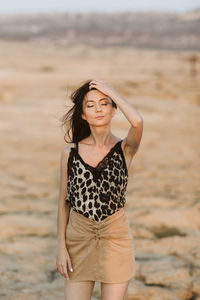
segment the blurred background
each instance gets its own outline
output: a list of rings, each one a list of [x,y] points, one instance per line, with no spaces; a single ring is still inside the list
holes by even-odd
[[[127,189],[127,211],[135,241],[136,275],[129,285],[127,300],[173,300],[200,299],[200,188],[199,155],[200,141],[199,137],[200,95],[200,1],[160,1],[89,1],[22,1],[8,0],[0,3],[0,115],[1,153],[0,170],[1,180],[0,215],[0,299],[16,299],[39,300],[64,299],[64,279],[56,270],[57,207],[59,190],[60,155],[65,144],[63,131],[59,119],[72,105],[69,98],[70,93],[86,80],[97,78],[105,80],[134,105],[144,119],[144,129],[142,141],[129,170],[129,181]],[[130,125],[118,107],[118,112],[112,122],[113,133],[121,138],[126,138]],[[96,282],[92,300],[100,299],[100,286]]]

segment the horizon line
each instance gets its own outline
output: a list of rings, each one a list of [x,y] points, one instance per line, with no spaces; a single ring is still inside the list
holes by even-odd
[[[124,10],[79,10],[69,10],[65,9],[59,10],[61,9],[55,10],[45,10],[47,11],[41,10],[35,11],[9,12],[1,12],[0,10],[0,16],[4,16],[21,15],[30,15],[43,14],[66,13],[70,13],[74,14],[79,13],[88,14],[95,13],[99,14],[104,13],[130,13],[167,13],[182,14],[190,12],[200,11],[200,7],[198,7],[191,9],[187,9],[183,11],[178,11],[171,9],[148,9],[132,10],[128,9]]]

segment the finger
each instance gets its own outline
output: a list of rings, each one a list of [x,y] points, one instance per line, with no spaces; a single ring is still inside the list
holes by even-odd
[[[68,279],[69,279],[68,272],[67,274],[66,266],[62,264],[61,266],[62,274],[62,275]]]
[[[97,88],[98,85],[97,84],[93,84],[93,83],[89,85],[89,89],[93,88]]]
[[[90,85],[89,88],[90,89],[95,88],[96,90],[97,86],[93,85]]]
[[[72,259],[68,258],[67,263],[68,269],[69,267],[70,272],[73,272],[73,268],[72,265],[71,260]]]
[[[105,85],[105,83],[103,82],[95,82],[97,81],[91,83],[91,85],[95,86],[99,86],[100,87]]]
[[[68,279],[69,279],[68,270],[67,272],[67,267],[66,262],[63,266],[63,268],[64,276]]]
[[[99,80],[93,80],[89,83],[92,83],[97,84],[102,82]]]
[[[57,265],[57,270],[62,276],[63,274],[62,273],[62,269],[61,265]]]

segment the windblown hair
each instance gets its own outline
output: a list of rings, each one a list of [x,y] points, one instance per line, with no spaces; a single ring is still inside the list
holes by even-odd
[[[88,122],[82,118],[81,114],[83,113],[82,106],[83,100],[86,94],[91,90],[96,90],[95,88],[89,89],[89,84],[91,80],[87,80],[89,81],[84,82],[81,86],[71,93],[70,98],[74,105],[72,107],[69,111],[62,116],[60,120],[61,122],[61,127],[64,127],[66,130],[64,137],[64,139],[67,143],[71,142],[72,143],[78,142],[85,138],[89,136],[91,132]],[[112,101],[112,105],[116,108],[118,107],[117,106],[115,102],[111,99]],[[70,141],[67,141],[66,137],[68,135]],[[70,131],[72,136],[70,138]]]

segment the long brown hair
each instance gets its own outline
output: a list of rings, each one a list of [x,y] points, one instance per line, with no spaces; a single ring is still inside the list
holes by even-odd
[[[65,128],[66,130],[64,137],[64,140],[68,143],[72,142],[73,143],[78,142],[85,138],[89,136],[91,132],[88,122],[81,117],[81,116],[83,112],[82,107],[82,103],[85,96],[91,89],[89,89],[89,83],[93,80],[89,80],[85,82],[78,88],[71,93],[70,98],[71,100],[74,104],[71,109],[60,118],[61,123],[61,127]],[[112,105],[116,108],[118,107],[117,106],[115,102],[111,99],[112,101]],[[67,141],[66,137],[68,135],[70,141]],[[70,130],[72,135],[70,138]],[[91,88],[94,89],[96,88]]]

